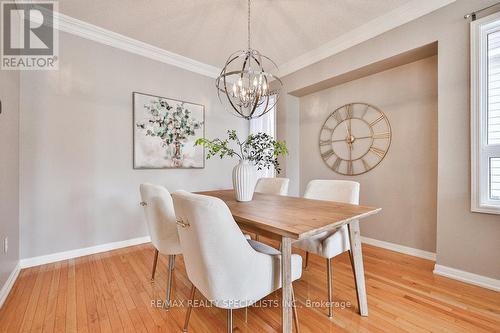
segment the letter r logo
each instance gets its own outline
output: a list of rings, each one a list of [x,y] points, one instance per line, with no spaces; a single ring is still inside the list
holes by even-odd
[[[43,3],[26,3],[20,2],[14,3],[10,2],[2,3],[2,41],[3,55],[27,55],[38,56],[53,55],[54,51],[54,33],[53,24],[54,19],[53,14],[54,4],[45,2]]]

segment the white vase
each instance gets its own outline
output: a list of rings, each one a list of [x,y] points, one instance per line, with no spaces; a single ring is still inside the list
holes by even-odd
[[[235,194],[236,200],[242,202],[251,201],[252,199],[255,187],[255,167],[249,161],[245,160],[240,160],[240,162],[234,167],[232,175],[233,177],[233,186]]]

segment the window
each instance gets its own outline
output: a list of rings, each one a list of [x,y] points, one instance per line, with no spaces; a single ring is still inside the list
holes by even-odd
[[[472,211],[488,213],[500,214],[500,13],[496,13],[471,23],[471,159],[472,172],[471,179],[472,198],[471,203]]]
[[[276,139],[275,119],[276,115],[276,106],[275,106],[264,115],[258,118],[252,119],[250,121],[249,127],[250,125],[249,132],[251,134],[255,134],[260,132],[265,133]],[[271,168],[269,169],[257,170],[257,178],[268,177],[275,177],[275,170]],[[276,96],[271,96],[269,102],[274,105]]]

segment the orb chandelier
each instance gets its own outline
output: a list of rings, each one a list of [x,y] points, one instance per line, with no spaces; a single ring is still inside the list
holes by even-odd
[[[278,69],[277,65],[269,58],[256,50],[252,49],[250,45],[250,13],[251,5],[250,0],[248,0],[248,19],[247,23],[248,33],[248,49],[238,51],[230,55],[216,81],[217,92],[220,101],[228,111],[232,112],[237,116],[247,119],[254,119],[262,116],[274,108],[278,100],[280,90],[282,86],[282,82],[279,77],[269,71],[270,67],[276,73]]]

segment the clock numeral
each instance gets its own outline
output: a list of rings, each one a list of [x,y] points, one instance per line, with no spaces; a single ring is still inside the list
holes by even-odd
[[[339,123],[343,121],[342,117],[340,113],[340,110],[338,110],[334,112],[333,115],[334,119],[338,122],[336,123]]]
[[[373,147],[372,145],[369,150],[381,158],[385,155],[385,151],[379,148]]]
[[[325,126],[321,129],[323,130],[333,132],[334,130],[334,129],[327,126]]]
[[[331,156],[335,155],[334,151],[330,149],[330,150],[327,151],[321,154],[322,158],[325,160],[329,159]]]
[[[352,175],[353,173],[353,162],[351,161],[347,161],[347,173],[348,175]]]
[[[320,140],[320,146],[327,146],[332,144],[332,140]]]
[[[390,138],[390,133],[388,132],[382,132],[384,133],[380,133],[374,134],[372,138],[375,139],[385,139]]]
[[[339,168],[342,160],[341,159],[337,157],[337,158],[331,167],[334,171],[338,171]]]
[[[370,170],[370,166],[366,160],[364,159],[362,159],[362,161],[365,171],[366,171]]]
[[[384,119],[384,115],[380,115],[379,117],[370,123],[370,127],[371,125],[372,127],[377,123],[383,119]]]
[[[353,116],[353,109],[351,104],[347,104],[345,108],[347,109],[345,111],[346,115],[346,119],[351,119]]]

